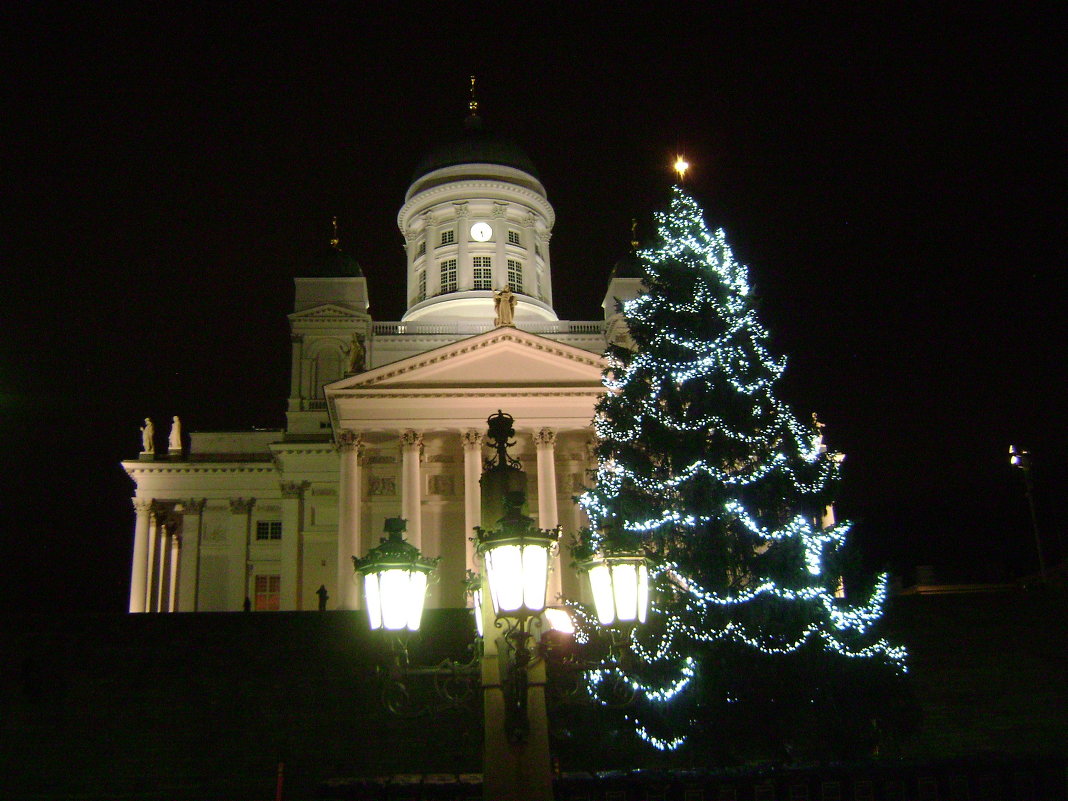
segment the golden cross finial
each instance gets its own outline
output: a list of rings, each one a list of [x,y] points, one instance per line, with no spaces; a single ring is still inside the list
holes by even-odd
[[[476,75],[470,75],[470,89],[469,110],[471,115],[477,115],[478,111],[478,102],[476,96]]]
[[[330,242],[331,246],[335,249],[339,249],[339,239],[337,218],[335,215],[332,220],[332,224],[333,234],[332,238]]]
[[[631,225],[631,242],[632,250],[637,251],[639,243],[637,236],[637,220],[632,218]]]
[[[682,183],[685,179],[685,175],[690,166],[690,165],[681,154],[678,154],[674,163],[673,168],[678,175],[679,183]]]

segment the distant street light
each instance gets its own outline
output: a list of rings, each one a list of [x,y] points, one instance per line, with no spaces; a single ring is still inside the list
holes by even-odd
[[[1025,492],[1029,507],[1031,522],[1039,563],[1041,579],[1044,583],[1047,579],[1046,567],[1039,534],[1031,474],[1031,456],[1028,451],[1017,448],[1013,445],[1009,445],[1010,465],[1021,470],[1024,478]]]

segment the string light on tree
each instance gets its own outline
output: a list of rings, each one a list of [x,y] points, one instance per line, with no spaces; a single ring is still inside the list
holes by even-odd
[[[637,737],[661,750],[676,750],[693,738],[711,740],[762,715],[780,715],[795,723],[804,715],[849,716],[867,723],[893,705],[880,698],[881,708],[870,709],[871,691],[853,692],[851,686],[894,688],[906,670],[906,651],[876,635],[887,592],[887,576],[855,583],[850,601],[838,596],[850,524],[824,517],[833,502],[843,460],[824,446],[820,423],[801,419],[776,394],[787,361],[772,354],[767,330],[759,322],[746,267],[736,260],[722,230],[709,231],[697,201],[676,185],[667,212],[657,215],[657,243],[639,252],[646,292],[622,306],[633,346],[610,346],[603,381],[606,391],[593,422],[599,439],[595,487],[580,498],[592,524],[588,545],[594,548],[611,525],[640,538],[656,562],[649,579],[654,590],[648,623],[634,633],[632,663],[606,666],[587,675],[590,694],[625,680],[639,695],[626,717]],[[689,166],[681,155],[674,165],[681,182]],[[849,719],[834,724],[840,732],[852,726]],[[865,671],[860,685],[850,683],[858,670]]]

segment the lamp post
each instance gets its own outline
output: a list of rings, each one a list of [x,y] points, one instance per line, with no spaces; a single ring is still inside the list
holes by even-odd
[[[1040,571],[1041,582],[1046,582],[1047,576],[1045,562],[1039,534],[1031,473],[1032,466],[1030,453],[1013,445],[1009,446],[1010,465],[1021,470],[1024,478],[1025,492],[1028,503],[1032,528],[1038,556]]]

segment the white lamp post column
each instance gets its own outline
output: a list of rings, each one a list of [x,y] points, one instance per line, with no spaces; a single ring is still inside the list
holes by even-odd
[[[536,449],[538,489],[538,501],[539,527],[543,529],[553,529],[559,525],[555,465],[555,430],[545,427],[534,433],[533,438]],[[562,595],[561,572],[557,563],[552,563],[550,567],[548,594],[549,602],[553,603]]]
[[[401,435],[402,465],[402,516],[407,522],[407,530],[411,544],[418,549],[422,547],[421,532],[421,497],[420,474],[420,457],[423,441],[421,434],[412,429],[406,429]]]
[[[136,515],[135,524],[131,574],[131,585],[129,603],[129,612],[134,613],[142,613],[146,611],[147,584],[149,555],[148,551],[150,519],[152,506],[152,499],[134,498],[133,503]]]
[[[358,587],[355,580],[352,557],[362,555],[360,524],[361,518],[361,479],[360,464],[363,447],[361,434],[350,430],[342,430],[338,437],[338,448],[340,452],[340,478],[339,499],[340,513],[337,564],[337,581],[338,607],[342,609],[358,609]]]
[[[483,435],[476,430],[467,430],[462,435],[464,454],[464,474],[465,528],[464,532],[465,552],[465,565],[467,570],[477,571],[475,560],[474,528],[481,524],[481,491],[480,484]]]

